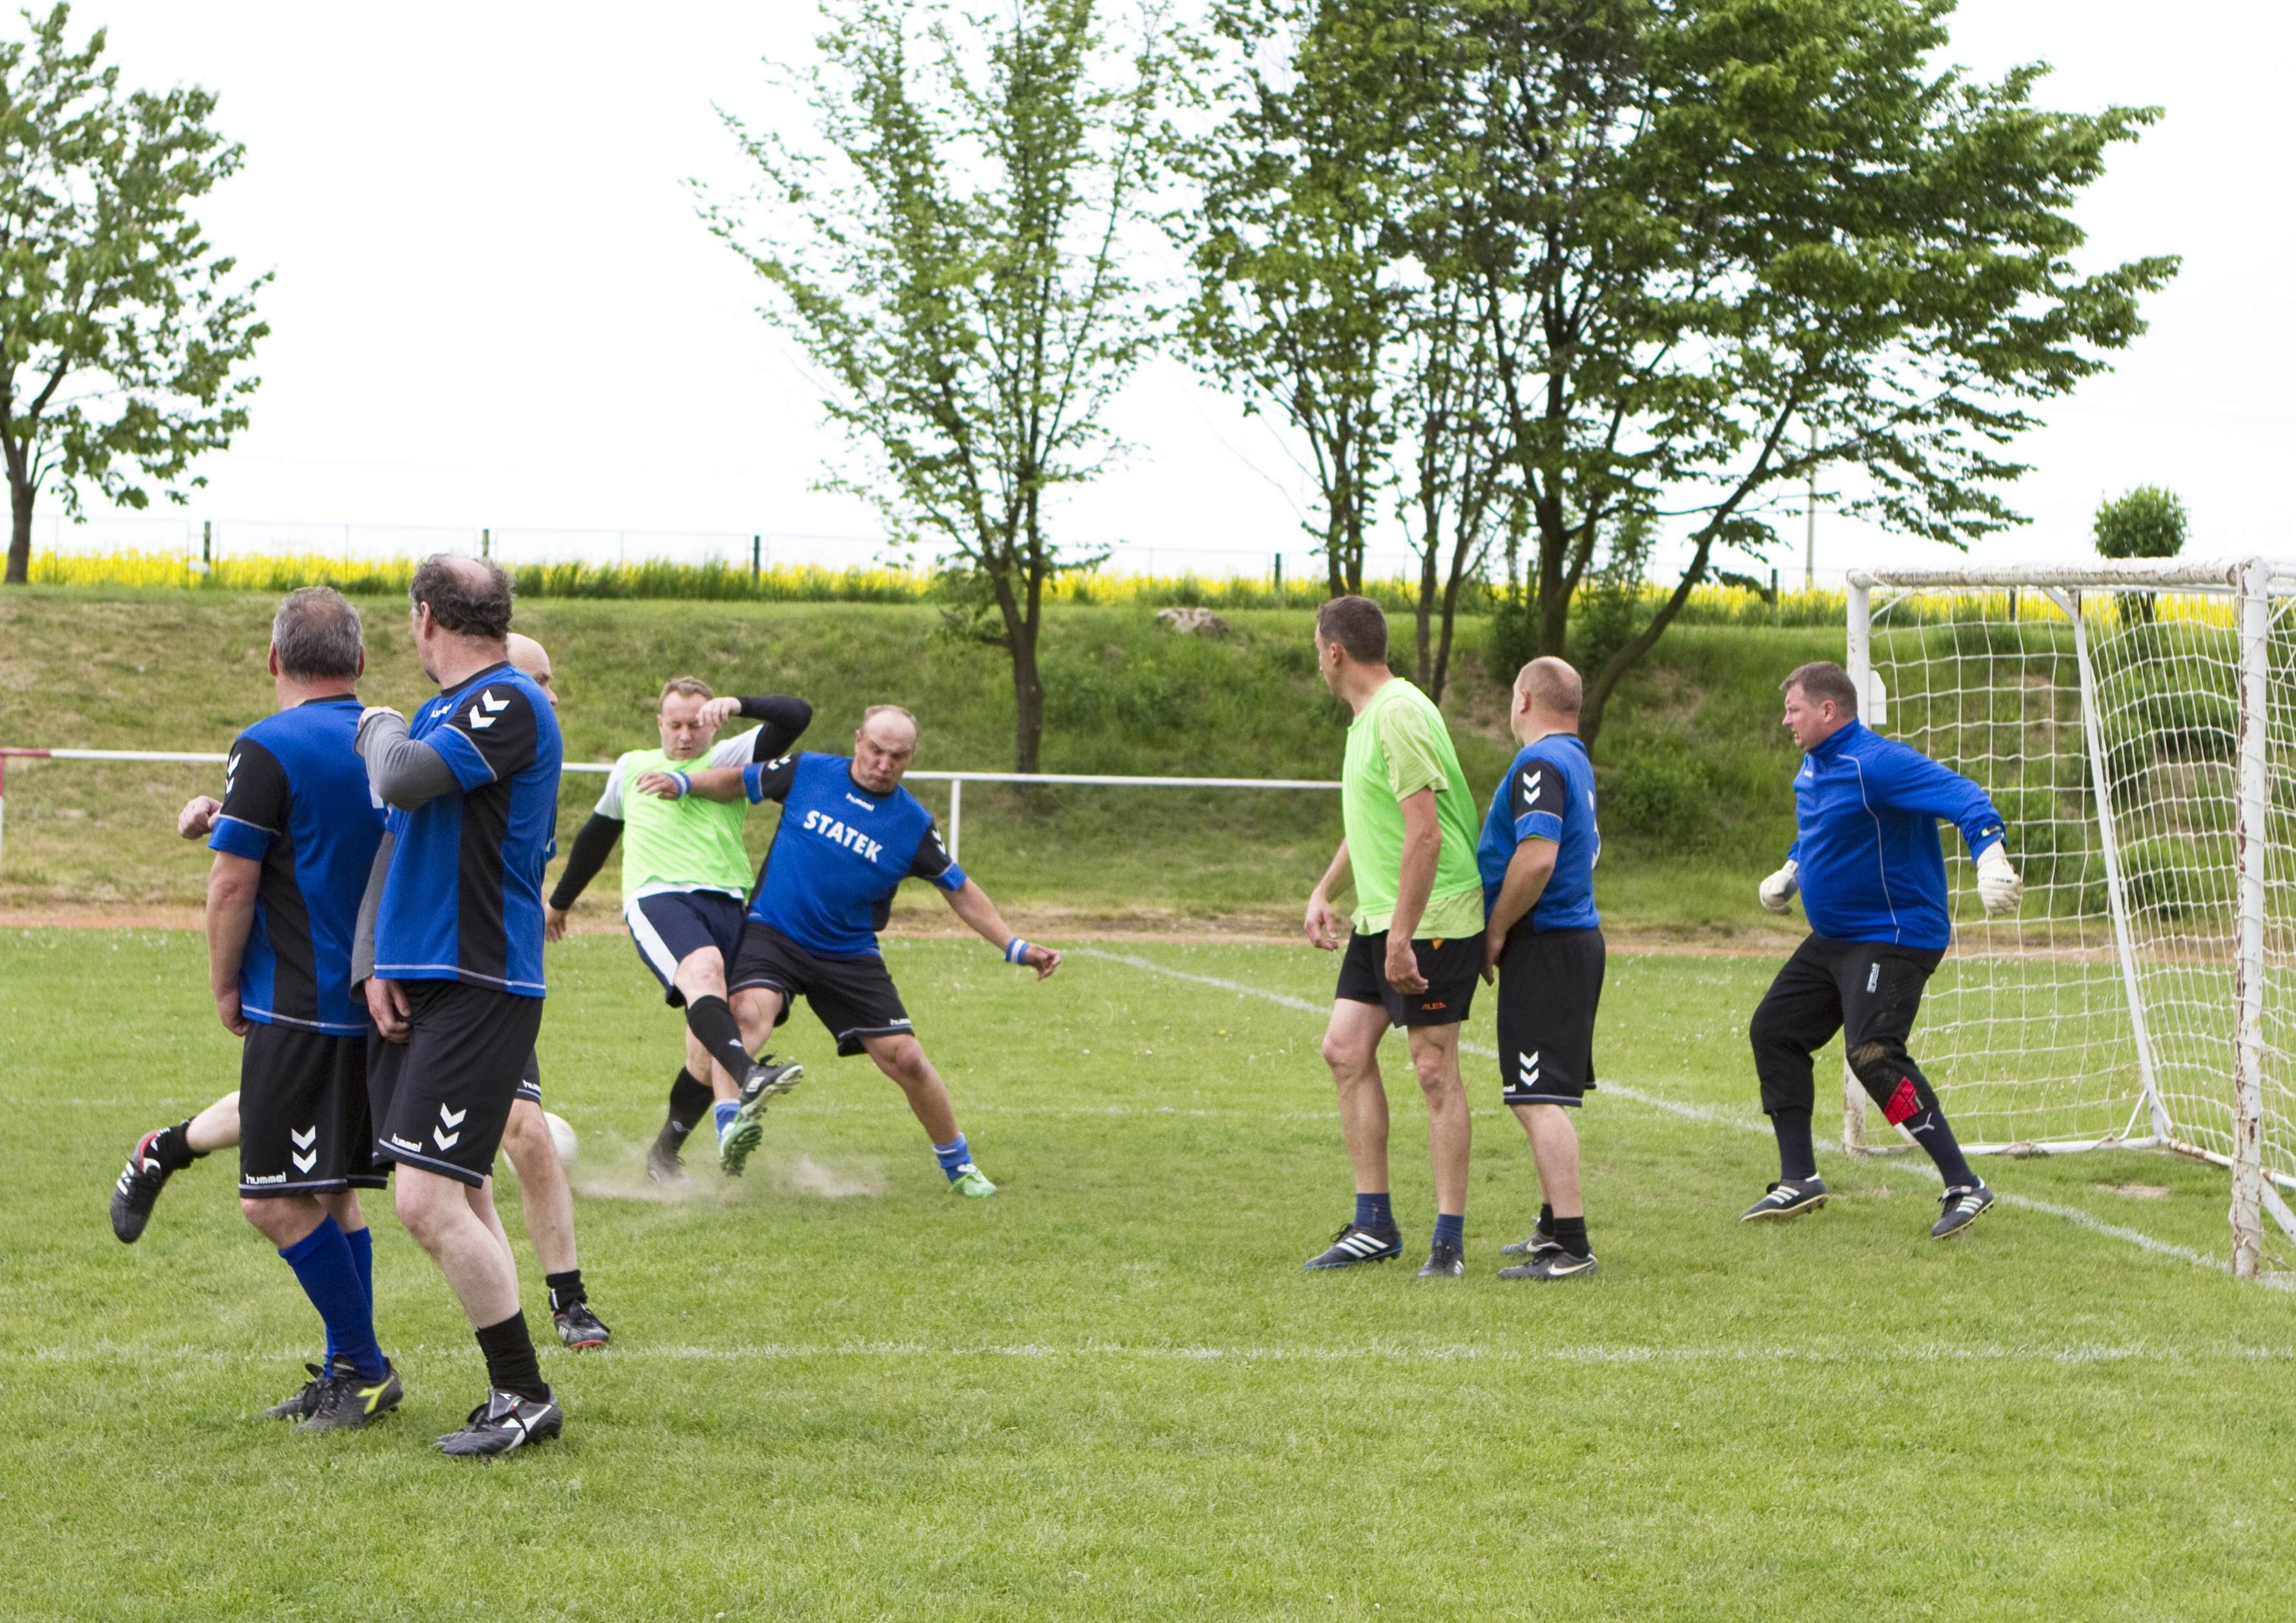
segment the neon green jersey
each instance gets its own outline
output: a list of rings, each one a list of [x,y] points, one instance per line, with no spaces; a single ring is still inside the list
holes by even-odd
[[[1414,937],[1451,939],[1483,932],[1480,881],[1476,863],[1476,809],[1440,711],[1414,684],[1398,676],[1380,688],[1349,725],[1342,777],[1344,823],[1357,905],[1351,922],[1357,932],[1384,932],[1395,910],[1406,830],[1400,801],[1423,790],[1434,790],[1440,843],[1432,889]]]
[[[625,901],[672,890],[714,890],[745,898],[752,875],[742,833],[747,805],[742,799],[725,803],[691,796],[673,801],[637,791],[638,780],[645,774],[749,764],[758,733],[754,727],[695,758],[675,761],[659,748],[627,752],[617,759],[595,812],[624,824],[621,854],[622,894]]]

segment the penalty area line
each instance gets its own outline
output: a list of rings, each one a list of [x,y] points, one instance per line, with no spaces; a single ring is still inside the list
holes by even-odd
[[[2228,1262],[2097,1217],[2077,1208],[2005,1192],[1997,1192],[2002,1204],[2059,1218],[2082,1230],[2218,1274],[2230,1275]],[[1074,954],[1275,1004],[1327,1019],[1330,1006],[1249,983],[1170,967],[1143,957],[1093,947],[1074,947]],[[1605,1095],[1704,1125],[1753,1133],[1767,1139],[1773,1136],[1765,1124],[1726,1112],[1689,1103],[1605,1079],[1599,1089]],[[1868,1163],[1882,1173],[1923,1179],[1933,1184],[1942,1182],[1934,1168],[1879,1161]],[[1488,1045],[1461,1040],[1461,1052],[1496,1061],[1498,1052]],[[2275,1289],[2296,1291],[2296,1282],[2266,1275],[2256,1282]],[[1831,1156],[1847,1155],[1837,1145],[1819,1144],[1820,1150]]]

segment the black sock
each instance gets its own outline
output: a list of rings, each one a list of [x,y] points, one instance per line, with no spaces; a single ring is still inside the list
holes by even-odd
[[[668,1116],[660,1135],[660,1143],[674,1152],[677,1151],[696,1125],[709,1115],[714,1095],[709,1086],[693,1078],[688,1070],[682,1068],[670,1087]]]
[[[563,1311],[587,1299],[579,1268],[561,1273],[545,1274],[545,1280],[552,1309],[555,1312]]]
[[[1554,1219],[1551,1204],[1542,1202],[1536,1227],[1537,1234],[1544,1238],[1551,1239],[1555,1236]]]
[[[147,1150],[148,1157],[168,1173],[183,1170],[206,1152],[195,1152],[187,1142],[191,1121],[187,1119],[179,1124],[162,1129],[152,1136]]]
[[[1782,1181],[1806,1182],[1817,1177],[1812,1135],[1812,1111],[1808,1109],[1781,1109],[1772,1113],[1771,1119],[1779,1150]]]
[[[489,1387],[533,1401],[548,1401],[552,1391],[541,1377],[537,1352],[521,1313],[515,1313],[497,1324],[478,1329],[474,1333],[486,1363]]]
[[[1575,1217],[1560,1217],[1553,1218],[1553,1237],[1570,1256],[1585,1258],[1591,1254],[1584,1214]]]
[[[686,1017],[689,1029],[719,1063],[738,1081],[746,1075],[752,1062],[742,1038],[739,1026],[726,1000],[712,995],[688,1003]]]
[[[1970,1167],[1940,1110],[1932,1105],[1905,1123],[1908,1130],[1929,1155],[1948,1188],[1973,1186],[1981,1181]]]

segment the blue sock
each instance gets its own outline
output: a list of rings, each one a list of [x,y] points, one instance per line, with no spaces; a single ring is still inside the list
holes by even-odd
[[[364,1226],[357,1230],[345,1232],[344,1237],[349,1247],[354,1265],[363,1289],[368,1299],[371,1316],[373,1298],[373,1246],[371,1231]]]
[[[1456,1249],[1464,1250],[1464,1215],[1438,1212],[1432,1237],[1433,1243],[1439,1244],[1447,1243]]]
[[[1382,1192],[1376,1193],[1357,1193],[1353,1222],[1358,1226],[1389,1230],[1395,1226],[1390,1193]]]
[[[378,1380],[389,1367],[374,1336],[371,1307],[346,1238],[332,1216],[327,1216],[309,1235],[279,1253],[291,1267],[326,1326],[330,1357],[346,1359],[361,1377]]]
[[[932,1146],[937,1159],[947,1177],[953,1183],[958,1176],[960,1169],[971,1160],[969,1143],[961,1131],[953,1143],[946,1145],[937,1144]]]
[[[738,1113],[738,1102],[716,1102],[713,1111],[716,1131],[721,1137],[729,1124]]]

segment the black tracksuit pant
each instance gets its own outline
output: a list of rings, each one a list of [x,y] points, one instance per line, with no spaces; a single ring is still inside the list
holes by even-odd
[[[1781,969],[1752,1018],[1749,1030],[1765,1113],[1813,1111],[1815,1100],[1812,1054],[1843,1031],[1849,1064],[1889,1120],[1920,1134],[1930,1119],[1941,1119],[1934,1092],[1907,1052],[1906,1044],[1927,980],[1943,958],[1942,951],[1832,940],[1812,933],[1804,940]]]

